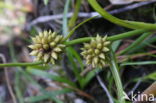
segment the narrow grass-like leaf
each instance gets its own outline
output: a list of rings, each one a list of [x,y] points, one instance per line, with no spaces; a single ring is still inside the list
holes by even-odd
[[[66,36],[68,33],[68,21],[67,14],[69,9],[70,3],[71,0],[66,0],[65,7],[64,8],[63,19],[63,23],[62,27],[63,31],[63,35]]]
[[[156,72],[152,73],[151,73],[142,77],[136,78],[131,81],[136,82],[141,79],[143,81],[155,80],[154,81],[156,80]]]
[[[84,66],[83,61],[80,56],[80,55],[74,48],[70,47],[69,48],[70,51],[78,62],[80,66],[81,70],[81,73],[84,69]]]
[[[32,103],[37,102],[35,103],[45,100],[50,99],[56,102],[57,103],[64,103],[62,101],[55,97],[58,95],[64,94],[69,92],[72,90],[65,88],[65,89],[52,91],[50,92],[46,91],[42,92],[42,95],[29,97],[25,98],[25,102]]]
[[[156,61],[143,61],[139,62],[126,62],[121,64],[121,66],[132,65],[149,65],[156,64]]]
[[[129,53],[129,51],[130,51],[134,48],[140,44],[152,34],[152,32],[149,32],[142,34],[139,38],[135,40],[132,44],[120,52],[119,55],[123,55],[124,54]]]
[[[123,20],[111,15],[112,14],[110,14],[100,6],[97,2],[97,0],[88,0],[89,4],[100,14],[102,15],[100,16],[102,16],[107,20],[115,24],[125,27],[133,29],[142,29],[155,30],[156,28],[156,24],[153,24],[141,22],[133,21]]]
[[[121,42],[121,40],[118,40],[112,43],[112,48],[114,52],[117,50]]]
[[[82,25],[87,22],[97,17],[98,16],[94,16],[94,17],[89,18],[80,23],[71,30],[65,38],[64,41],[68,40],[73,34],[75,31],[76,30]]]
[[[83,80],[83,88],[88,85],[91,80],[96,76],[96,73],[101,71],[101,69],[97,68],[93,70],[86,74],[86,75]]]
[[[49,1],[50,0],[44,0],[44,4],[47,5]]]
[[[129,54],[132,53],[136,52],[137,51],[144,50],[142,49],[149,45],[155,42],[156,41],[156,37],[151,37],[153,38],[147,38],[149,39],[145,40],[139,45],[134,48],[130,51],[129,50]]]
[[[19,70],[17,73],[16,71],[15,78],[15,86],[14,86],[16,94],[20,103],[24,103],[24,100],[21,89],[21,86],[19,82],[20,80],[20,75],[21,77],[20,73],[21,73]]]
[[[78,80],[81,86],[81,82],[82,78],[80,75],[80,70],[78,68],[76,61],[74,60],[75,58],[73,54],[73,53],[70,48],[72,47],[67,47],[66,50],[67,55],[69,60],[72,67],[72,69],[74,73],[74,74]]]
[[[76,3],[73,16],[71,18],[69,21],[69,29],[70,29],[76,24],[77,16],[78,18],[78,13],[80,9],[82,0],[77,0]]]
[[[74,87],[77,86],[75,84],[66,78],[64,77],[58,76],[51,74],[50,74],[46,72],[41,70],[33,69],[32,68],[30,69],[31,68],[27,69],[28,72],[38,76],[40,76],[44,77],[49,78],[56,81],[65,83]]]

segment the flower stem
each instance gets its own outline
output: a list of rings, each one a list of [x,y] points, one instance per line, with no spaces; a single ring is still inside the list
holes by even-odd
[[[110,67],[112,74],[114,78],[117,89],[117,91],[119,103],[125,103],[124,97],[124,93],[123,89],[122,84],[118,70],[119,70],[119,69],[116,59],[115,54],[112,49],[111,51],[110,49],[110,60],[109,58]]]
[[[31,63],[12,63],[0,64],[0,67],[15,67],[28,66],[33,66],[43,64],[42,62],[33,62]]]
[[[118,34],[117,35],[108,37],[108,40],[113,41],[114,41],[126,38],[137,35],[141,34],[147,31],[148,30],[144,30],[140,29],[138,30],[134,30],[129,32]],[[64,42],[65,45],[68,46],[76,44],[85,42],[89,42],[92,38],[93,37],[83,37],[85,38],[81,38],[69,41]]]

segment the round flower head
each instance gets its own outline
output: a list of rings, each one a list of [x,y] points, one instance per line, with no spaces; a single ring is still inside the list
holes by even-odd
[[[55,63],[59,56],[62,52],[65,47],[65,46],[63,43],[62,45],[63,37],[64,36],[58,35],[54,32],[52,33],[51,31],[47,32],[49,31],[45,31],[41,33],[35,37],[32,37],[33,44],[32,45],[28,45],[30,46],[28,47],[32,49],[32,53],[31,51],[30,55],[35,56],[36,56],[35,62],[36,61],[44,61],[42,62],[47,63],[51,62],[52,64],[56,64]]]
[[[84,48],[82,48],[83,52],[81,53],[82,55],[86,60],[86,64],[91,65],[92,65],[93,68],[98,67],[102,68],[103,67],[105,66],[106,62],[106,54],[109,50],[108,45],[109,47],[110,41],[105,40],[107,39],[107,36],[103,37],[103,38],[98,35],[97,36],[97,37],[92,39],[90,42],[91,43],[86,43],[84,44]]]

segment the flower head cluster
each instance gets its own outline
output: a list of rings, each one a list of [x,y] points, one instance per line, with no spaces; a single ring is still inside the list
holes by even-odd
[[[32,49],[32,53],[31,51],[30,55],[35,56],[36,56],[36,59],[34,60],[39,61],[44,61],[42,62],[47,63],[52,62],[50,63],[55,64],[56,60],[60,57],[59,56],[62,52],[65,47],[65,46],[63,43],[62,45],[63,37],[64,36],[58,35],[54,32],[49,31],[45,31],[41,33],[35,37],[32,37],[33,44],[32,45],[28,45],[30,46],[28,47]]]
[[[90,43],[86,43],[84,44],[84,48],[82,48],[83,52],[81,53],[82,55],[86,60],[86,64],[91,65],[92,65],[93,68],[98,67],[102,68],[103,67],[105,66],[106,62],[106,54],[109,50],[108,45],[109,47],[110,41],[105,40],[107,39],[107,36],[103,37],[100,37],[98,34],[97,37],[92,39]]]

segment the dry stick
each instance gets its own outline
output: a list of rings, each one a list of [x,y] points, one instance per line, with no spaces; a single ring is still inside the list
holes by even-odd
[[[101,87],[103,88],[104,92],[106,92],[106,94],[109,99],[109,103],[114,103],[113,100],[113,99],[108,90],[106,86],[102,81],[102,80],[98,74],[97,72],[96,77]]]
[[[61,19],[63,18],[63,14],[58,14],[56,15],[42,16],[39,17],[33,20],[33,21],[26,25],[26,29],[28,29],[28,30],[34,25],[39,24],[37,23],[42,23],[47,22],[52,20]],[[153,0],[149,1],[141,2],[126,6],[122,8],[116,9],[111,11],[107,11],[111,14],[115,14],[120,13],[134,9],[139,7],[151,4],[155,2],[156,2],[156,0]],[[96,16],[102,17],[98,14],[100,13],[94,12],[89,13],[81,12],[78,14],[78,17],[83,18],[88,18]],[[68,19],[69,18],[73,16],[73,12],[71,12],[67,14]]]
[[[12,89],[10,81],[8,72],[8,68],[4,67],[5,76],[8,89],[10,94],[12,98],[13,103],[17,103],[16,98],[13,92],[13,89]],[[6,63],[6,60],[3,54],[0,54],[0,58],[2,59],[3,63]]]

